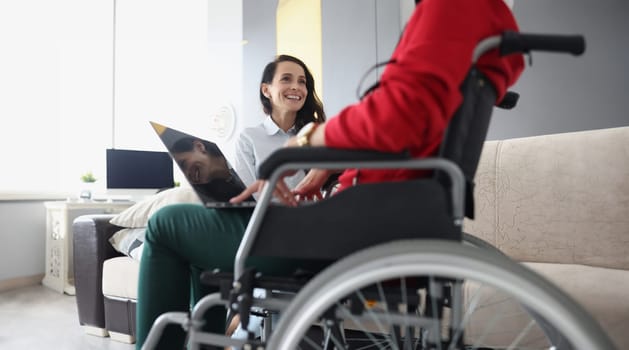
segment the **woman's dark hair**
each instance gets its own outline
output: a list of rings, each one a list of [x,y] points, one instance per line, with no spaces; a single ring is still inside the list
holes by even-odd
[[[218,147],[214,144],[207,141],[190,137],[185,137],[177,140],[173,145],[171,151],[176,154],[186,152],[192,151],[194,147],[193,143],[195,140],[201,142],[204,146],[206,150],[209,154],[213,156],[218,157],[222,156],[222,154]]]
[[[304,62],[297,58],[289,55],[278,55],[274,60],[266,65],[262,75],[261,83],[271,84],[276,71],[277,65],[281,62],[293,62],[301,66],[305,72],[307,92],[308,91],[304,105],[297,113],[295,124],[297,131],[306,124],[313,121],[321,123],[325,121],[326,117],[324,112],[323,105],[316,93],[314,78]],[[260,90],[260,100],[263,106],[263,110],[267,115],[271,115],[272,109],[271,101]]]

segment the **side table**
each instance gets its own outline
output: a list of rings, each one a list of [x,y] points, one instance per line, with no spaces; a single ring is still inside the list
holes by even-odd
[[[128,201],[118,202],[74,201],[54,201],[44,203],[47,211],[46,228],[46,237],[45,248],[46,252],[45,261],[45,276],[42,281],[42,284],[56,291],[70,295],[75,295],[73,265],[73,247],[72,224],[74,220],[81,215],[94,214],[115,214],[121,212],[135,203]]]

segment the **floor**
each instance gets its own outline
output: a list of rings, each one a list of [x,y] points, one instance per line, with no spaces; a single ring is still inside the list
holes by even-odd
[[[91,349],[106,350],[134,350],[134,345],[126,344],[95,336],[84,334],[78,322],[77,309],[75,297],[57,293],[41,285],[37,285],[0,293],[0,350],[24,349],[75,350],[87,350]]]

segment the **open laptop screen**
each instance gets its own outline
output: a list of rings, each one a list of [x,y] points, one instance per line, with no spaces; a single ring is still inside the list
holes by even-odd
[[[229,199],[239,194],[245,189],[245,185],[228,161],[218,146],[212,142],[151,121],[151,124],[168,150],[171,156],[206,207],[225,208],[231,207],[254,206],[255,202],[252,196],[246,203],[233,204],[229,203]]]

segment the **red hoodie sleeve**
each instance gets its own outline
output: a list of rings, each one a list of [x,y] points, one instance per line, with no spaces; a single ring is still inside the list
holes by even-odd
[[[473,49],[479,41],[489,36],[498,34],[505,30],[519,30],[511,12],[501,0],[423,0],[416,8],[392,57],[392,63],[388,64],[382,75],[379,87],[361,101],[342,110],[339,114],[328,121],[325,131],[326,146],[337,148],[378,150],[388,152],[410,151],[414,156],[427,156],[433,154],[437,149],[449,120],[463,100],[459,88],[470,68]],[[506,88],[514,83],[525,66],[520,54],[507,58],[500,58],[495,50],[481,60],[479,66],[492,80],[500,98],[504,95]]]

